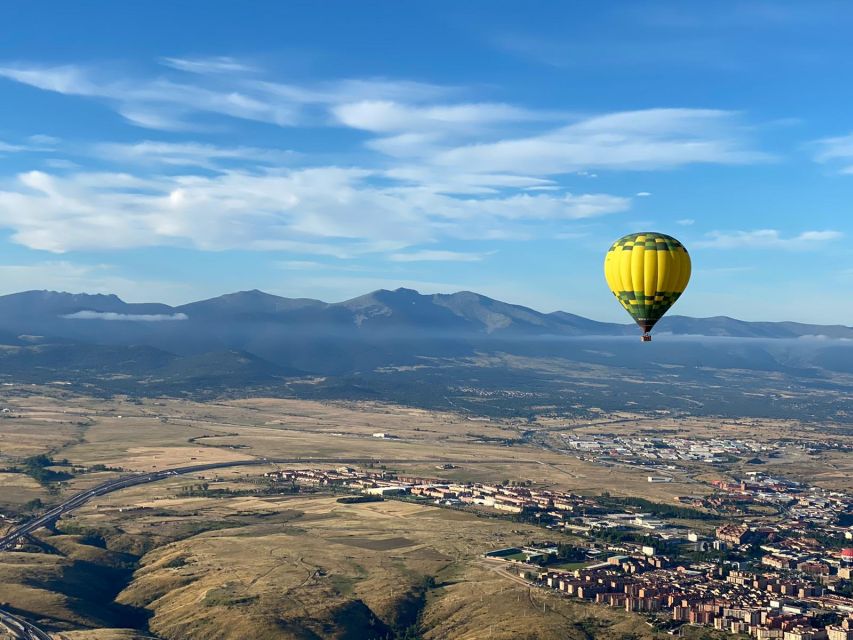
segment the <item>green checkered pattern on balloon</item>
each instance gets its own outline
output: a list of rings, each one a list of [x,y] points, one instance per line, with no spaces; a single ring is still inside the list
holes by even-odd
[[[681,295],[679,292],[662,292],[652,296],[646,296],[643,292],[623,291],[614,294],[622,304],[636,319],[651,320],[658,320]]]
[[[676,239],[662,234],[638,233],[628,235],[616,241],[610,250],[613,251],[619,250],[628,251],[632,250],[635,246],[650,250],[686,251],[683,245]],[[637,238],[644,236],[643,242],[637,242]]]

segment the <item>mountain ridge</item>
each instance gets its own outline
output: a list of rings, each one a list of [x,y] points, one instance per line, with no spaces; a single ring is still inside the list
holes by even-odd
[[[426,326],[436,333],[480,333],[484,335],[546,335],[550,336],[631,335],[637,331],[634,325],[598,321],[567,311],[542,312],[520,305],[501,301],[468,290],[452,293],[421,294],[413,289],[399,288],[395,290],[381,289],[343,301],[332,303],[310,298],[289,298],[256,290],[240,291],[175,306],[155,302],[127,303],[114,294],[94,294],[33,290],[0,296],[0,329],[17,329],[19,323],[49,325],[50,321],[138,323],[146,319],[132,316],[162,316],[151,323],[186,315],[191,322],[269,322],[296,325],[310,323],[317,329],[332,327],[390,331]],[[696,317],[673,315],[662,319],[655,330],[657,334],[692,335],[714,337],[787,338],[822,336],[829,338],[853,339],[853,327],[781,321],[746,321],[726,316]],[[72,317],[82,312],[94,312],[86,317]]]
[[[251,289],[174,307],[158,303],[127,303],[116,296],[34,291],[0,297],[0,384],[39,383],[70,385],[87,393],[210,396],[256,393],[311,398],[388,400],[407,404],[522,416],[546,407],[644,407],[650,410],[677,408],[684,411],[721,412],[847,420],[853,411],[836,398],[853,378],[853,328],[844,326],[748,322],[722,316],[709,318],[667,317],[658,325],[653,343],[641,343],[635,325],[601,322],[563,311],[544,313],[470,292],[423,295],[411,289],[379,290],[335,304],[307,298],[289,299]]]

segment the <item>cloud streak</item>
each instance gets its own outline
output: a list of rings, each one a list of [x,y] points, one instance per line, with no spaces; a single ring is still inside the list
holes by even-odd
[[[844,136],[830,137],[819,140],[814,143],[817,151],[814,157],[815,161],[821,163],[831,163],[837,166],[839,173],[853,175],[853,133]]]
[[[693,109],[650,109],[642,111],[620,112],[586,119],[540,135],[458,147],[437,154],[432,160],[435,165],[484,172],[514,172],[520,167],[535,175],[556,175],[587,169],[636,170],[668,169],[695,163],[746,164],[769,161],[769,155],[746,148],[737,134],[736,114],[724,111]]]
[[[146,140],[134,143],[105,143],[97,144],[92,151],[93,155],[116,163],[160,166],[195,167],[214,170],[224,164],[229,165],[251,163],[255,165],[277,165],[293,163],[299,155],[293,151],[253,147],[223,147],[210,144],[191,142],[174,143],[159,141]]]
[[[142,322],[159,322],[182,321],[190,319],[185,313],[165,314],[128,314],[112,312],[102,312],[87,310],[82,310],[74,313],[60,316],[65,319],[82,320],[123,321]]]
[[[395,262],[477,262],[483,260],[489,253],[460,252],[441,250],[422,250],[412,252],[391,254],[388,259]]]
[[[707,239],[692,243],[693,247],[702,248],[735,249],[742,248],[774,248],[790,250],[806,250],[818,248],[826,243],[840,239],[844,234],[837,230],[804,231],[795,236],[783,237],[779,230],[771,229],[761,229],[763,230],[725,232],[715,231],[707,234]]]
[[[59,153],[50,160],[58,171],[24,171],[0,187],[0,227],[10,230],[12,241],[33,249],[55,252],[165,246],[210,250],[242,249],[346,258],[382,252],[395,262],[481,260],[483,255],[436,249],[414,251],[409,248],[460,239],[516,240],[559,235],[561,222],[600,217],[629,211],[634,196],[568,189],[567,181],[599,175],[595,172],[666,170],[696,164],[735,165],[771,161],[771,157],[751,147],[749,130],[739,113],[713,109],[661,108],[585,115],[475,99],[461,88],[382,78],[347,78],[298,84],[268,80],[261,68],[229,56],[201,58],[163,58],[158,75],[134,77],[79,65],[0,64],[0,77],[46,91],[105,103],[134,125],[168,132],[244,120],[282,127],[313,127],[352,131],[351,148],[322,152],[254,146],[222,146],[167,134],[133,142],[95,142],[73,157],[77,163],[113,167],[106,171],[63,163]],[[740,241],[720,236],[705,241],[725,244]],[[332,166],[328,155],[351,160]]]
[[[569,112],[537,109],[498,102],[447,100],[459,95],[459,89],[403,80],[371,79],[346,79],[299,85],[261,79],[251,67],[230,57],[202,59],[165,58],[165,64],[178,75],[135,78],[111,77],[78,65],[51,66],[19,64],[0,65],[0,77],[44,90],[103,101],[136,126],[169,131],[205,127],[204,115],[263,122],[287,128],[304,125],[351,128],[374,136],[365,142],[368,149],[390,157],[411,159],[437,173],[504,174],[541,177],[602,169],[621,170],[667,169],[696,163],[745,164],[770,161],[772,156],[750,148],[748,129],[737,112],[711,109],[659,108],[581,116]],[[519,127],[530,132],[519,136]]]
[[[73,172],[62,176],[39,171],[20,174],[14,189],[0,191],[0,226],[13,230],[12,240],[30,248],[60,253],[73,250],[118,249],[151,246],[179,246],[207,250],[240,249],[265,251],[280,250],[345,257],[367,253],[390,251],[447,238],[486,237],[490,234],[512,236],[516,226],[531,221],[557,221],[596,217],[628,209],[630,199],[606,194],[520,194],[477,198],[455,197],[421,186],[389,185],[381,172],[355,168],[324,167],[292,170],[280,169],[252,173],[228,169],[214,175],[158,175],[142,177],[126,173]]]
[[[214,115],[273,124],[284,127],[296,126],[313,118],[320,120],[327,117],[310,109],[367,99],[392,100],[408,95],[410,100],[441,95],[449,90],[431,85],[407,81],[397,82],[380,79],[345,80],[301,86],[263,80],[246,73],[252,68],[234,59],[225,57],[206,59],[165,58],[165,66],[180,72],[177,77],[161,76],[128,79],[126,75],[109,75],[81,65],[62,65],[10,64],[0,65],[0,77],[46,91],[96,100],[107,104],[128,121],[139,127],[168,131],[195,130],[201,126],[192,115],[199,114]]]

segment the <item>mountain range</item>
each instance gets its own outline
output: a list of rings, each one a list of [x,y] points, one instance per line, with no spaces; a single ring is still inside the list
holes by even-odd
[[[0,296],[0,354],[0,378],[33,381],[97,378],[102,385],[127,379],[144,380],[160,389],[193,388],[205,385],[235,387],[291,376],[340,376],[370,373],[378,368],[411,365],[430,359],[467,358],[479,353],[512,353],[537,358],[554,356],[609,367],[643,367],[650,361],[666,365],[772,370],[777,367],[800,371],[826,370],[853,373],[853,327],[782,322],[748,322],[726,317],[696,318],[674,315],[659,322],[652,345],[639,345],[637,325],[601,322],[563,311],[544,313],[470,292],[425,295],[404,288],[376,291],[339,303],[279,297],[253,289],[178,306],[155,303],[128,303],[115,296],[32,291]]]
[[[638,332],[636,325],[601,322],[563,311],[542,313],[526,307],[500,301],[472,292],[423,295],[411,289],[400,288],[392,291],[380,290],[339,303],[329,303],[314,299],[281,297],[255,290],[238,292],[179,306],[156,303],[127,303],[115,295],[76,294],[48,291],[28,291],[0,297],[0,332],[39,333],[53,337],[87,338],[108,342],[135,335],[148,336],[161,332],[194,333],[196,327],[210,328],[217,326],[230,336],[240,333],[239,327],[268,325],[317,334],[332,331],[354,334],[424,332],[437,336],[611,336],[634,335]],[[840,325],[820,325],[791,322],[747,322],[724,316],[697,318],[674,315],[660,321],[654,333],[663,334],[749,338],[795,338],[814,336],[853,340],[853,327]]]

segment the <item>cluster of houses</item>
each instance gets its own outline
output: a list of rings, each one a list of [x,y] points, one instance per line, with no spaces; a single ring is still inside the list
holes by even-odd
[[[525,510],[565,511],[570,512],[582,505],[594,506],[594,502],[589,499],[569,493],[551,491],[510,484],[456,483],[441,479],[412,476],[384,471],[358,470],[348,467],[340,467],[336,469],[300,469],[269,472],[266,476],[280,482],[299,482],[323,486],[338,486],[358,490],[368,494],[388,495],[405,494],[428,499],[447,506],[476,505],[510,513],[520,513]]]
[[[649,464],[683,461],[713,463],[725,460],[727,456],[752,456],[776,452],[779,448],[775,443],[761,442],[731,438],[691,439],[679,437],[656,437],[597,435],[563,435],[566,448],[582,457],[586,454],[594,454],[594,461],[619,461],[624,463]]]
[[[531,572],[529,564],[520,568],[518,573],[542,586],[556,590],[567,596],[588,600],[603,605],[670,618],[677,622],[708,626],[735,634],[747,634],[757,639],[802,640],[853,640],[853,599],[825,594],[822,588],[809,581],[776,574],[760,575],[751,572],[731,570],[709,562],[673,567],[670,558],[614,555],[605,560],[574,571],[542,570]]]

